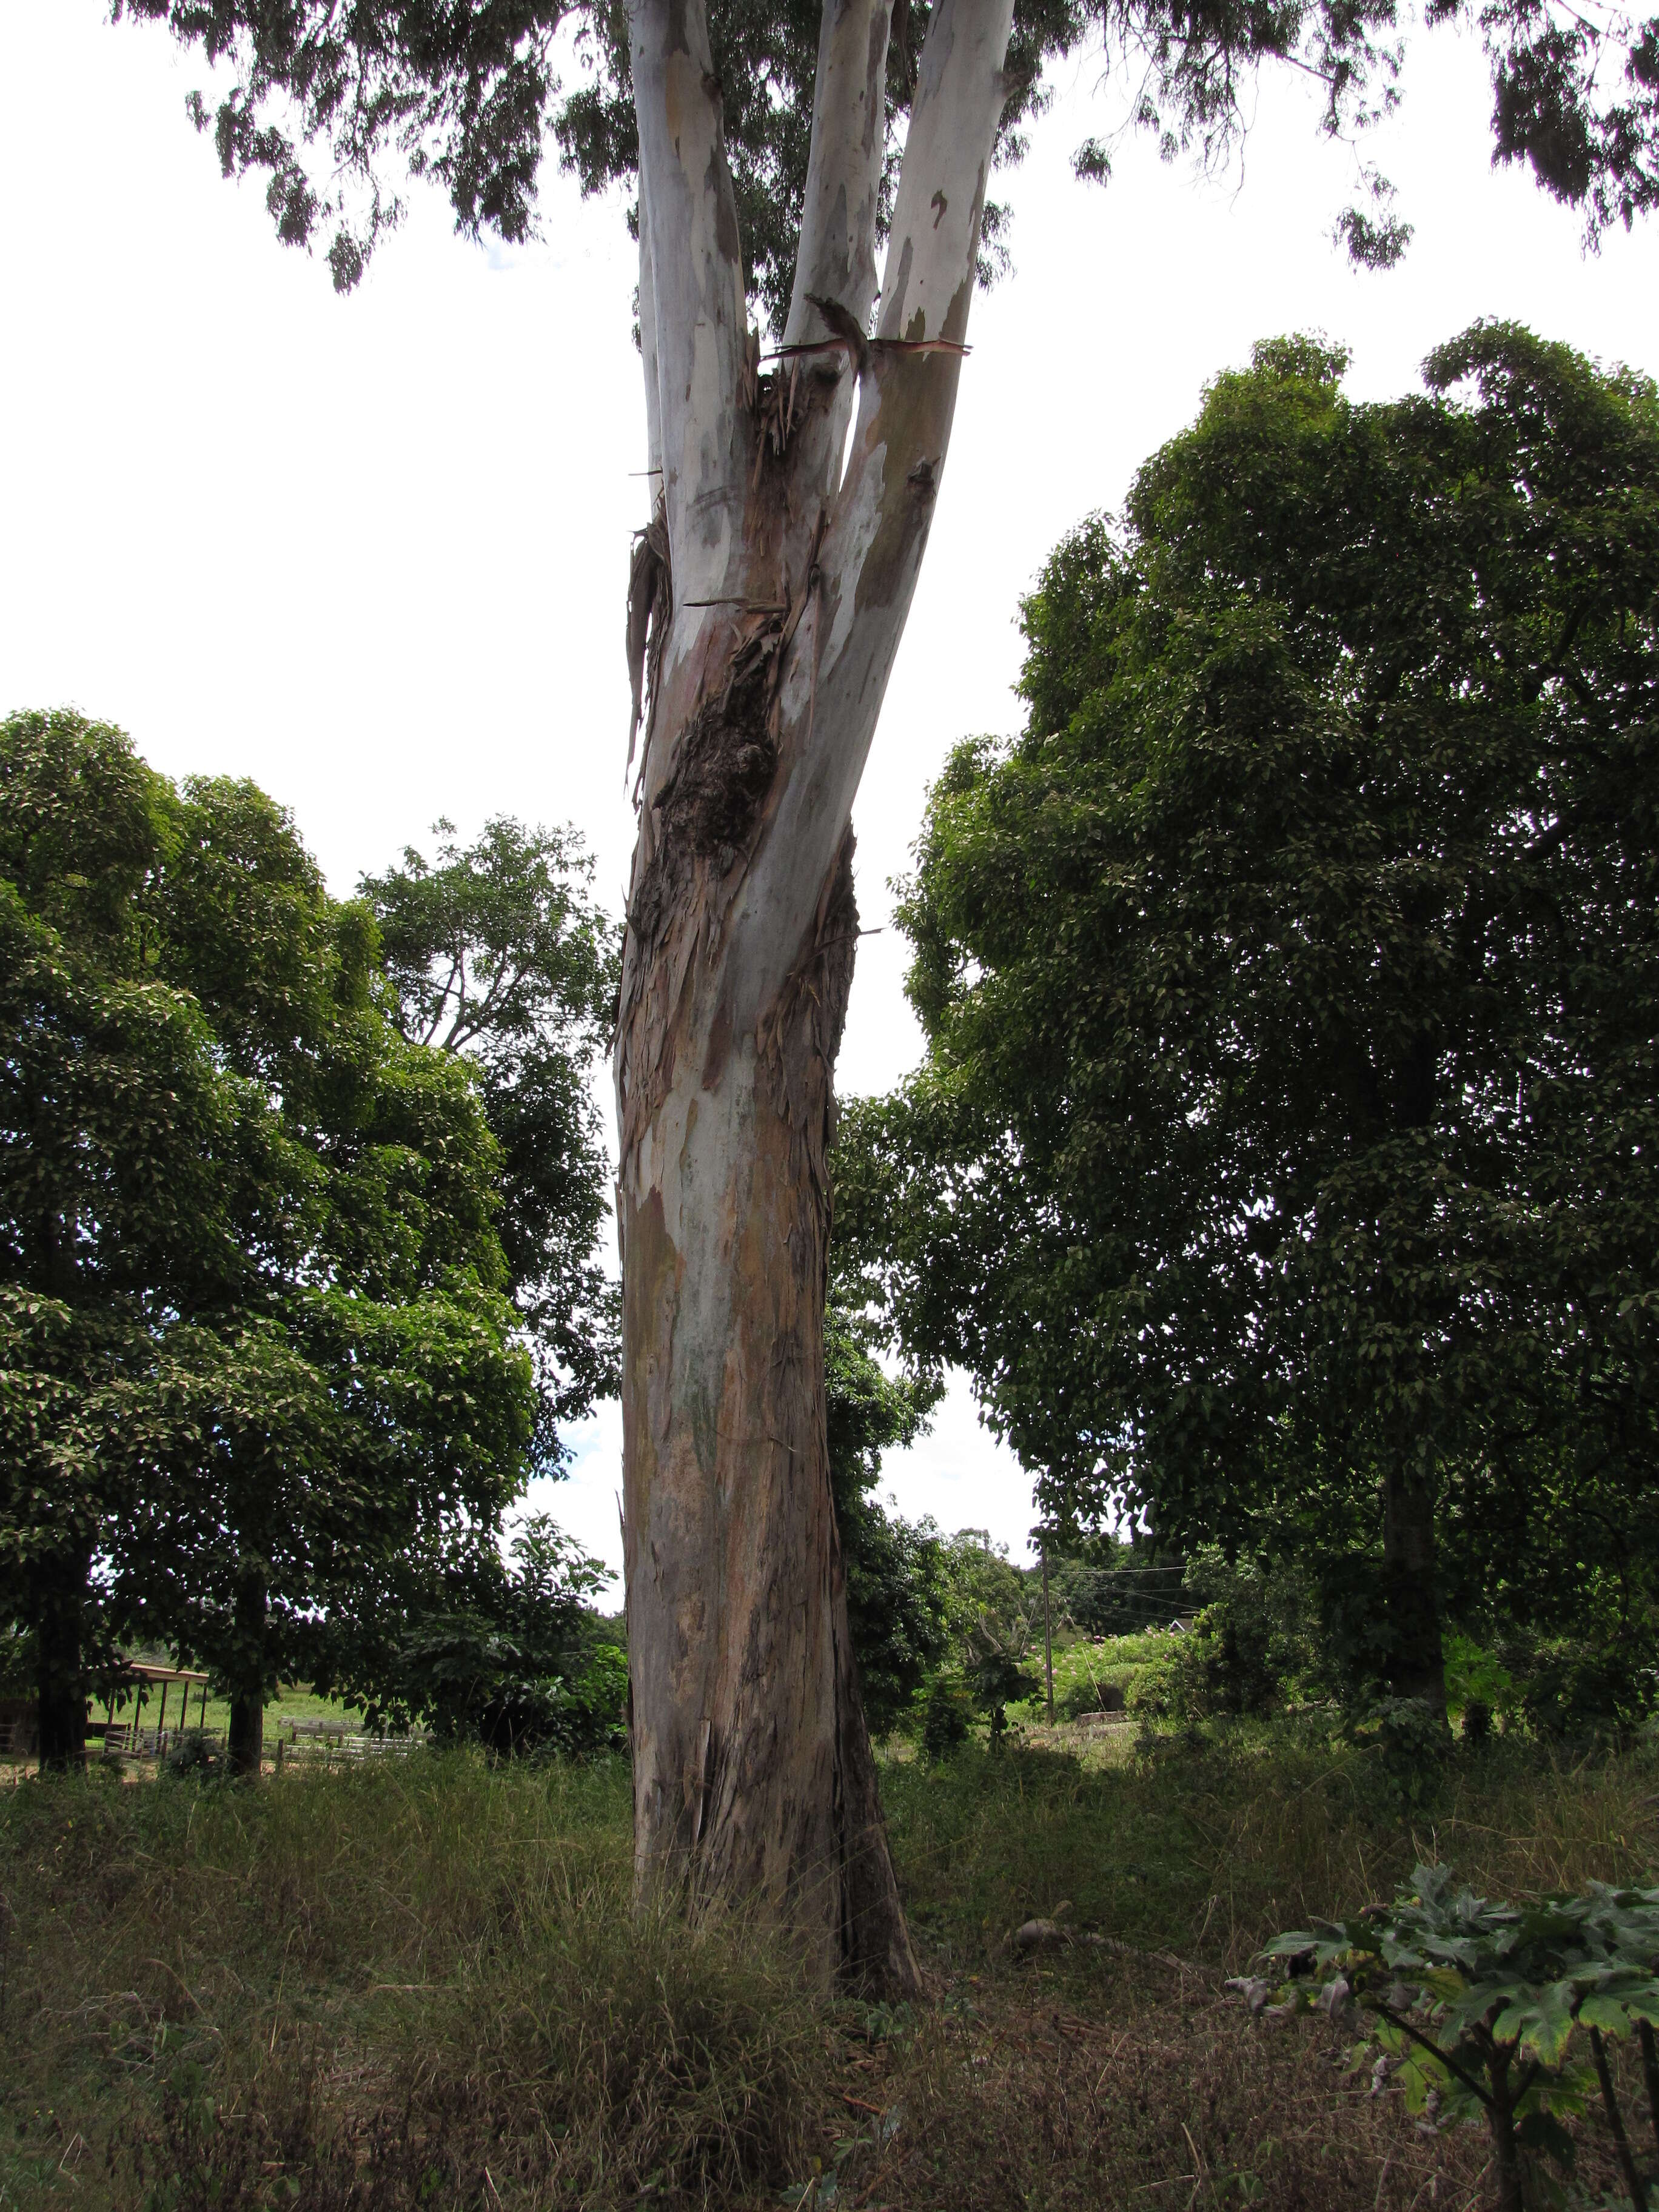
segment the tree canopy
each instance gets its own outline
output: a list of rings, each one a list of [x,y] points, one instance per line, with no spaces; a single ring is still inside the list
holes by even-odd
[[[555,0],[510,0],[483,9],[444,7],[433,0],[363,0],[346,10],[314,0],[273,9],[255,0],[114,0],[114,13],[161,21],[229,79],[214,94],[189,96],[196,127],[210,131],[225,175],[262,174],[278,236],[302,247],[323,235],[336,289],[356,284],[379,236],[400,219],[404,175],[433,179],[447,195],[459,231],[520,242],[535,230],[541,165],[549,140],[587,192],[632,183],[639,156],[626,13]],[[1321,82],[1327,133],[1348,136],[1394,106],[1401,51],[1399,0],[1019,0],[1008,56],[997,152],[1004,167],[1024,153],[1025,131],[1048,99],[1045,70],[1091,46],[1125,64],[1125,121],[1152,134],[1168,159],[1189,148],[1213,159],[1241,133],[1251,72],[1264,61],[1287,59]],[[1659,20],[1553,0],[1486,0],[1475,15],[1490,58],[1493,160],[1526,162],[1542,187],[1583,214],[1588,240],[1650,209],[1659,197]],[[805,186],[821,9],[817,0],[720,0],[709,9],[709,39],[751,295],[780,332],[792,290]],[[929,14],[920,0],[900,0],[887,58],[884,208],[890,204]],[[1355,260],[1385,265],[1404,251],[1411,227],[1389,212],[1391,188],[1368,170],[1368,203],[1342,211],[1336,230]],[[1079,176],[1103,181],[1111,173],[1110,138],[1093,137],[1073,155]],[[986,206],[981,275],[1005,258],[1006,209]],[[1462,7],[1432,0],[1430,25],[1462,20]]]
[[[1372,1673],[1432,1696],[1444,1599],[1623,1625],[1650,1620],[1659,1209],[1654,1073],[1659,1029],[1659,400],[1651,384],[1508,326],[1479,325],[1430,356],[1425,395],[1372,405],[1344,398],[1341,354],[1304,338],[1271,343],[1210,389],[1197,422],[1140,471],[1121,525],[1097,518],[1061,544],[1024,609],[1026,731],[1011,744],[966,743],[934,789],[902,913],[929,1060],[906,1094],[849,1116],[841,1200],[854,1243],[878,1255],[910,1345],[963,1363],[1059,1517],[1145,1506],[1174,1543],[1298,1524],[1330,1562],[1380,1558],[1386,1612],[1354,1629]]]
[[[559,1429],[617,1388],[617,1291],[599,1266],[595,1248],[608,1207],[611,1172],[591,1079],[609,1042],[617,984],[617,931],[591,897],[592,861],[575,831],[535,828],[498,817],[470,847],[459,847],[447,821],[434,826],[442,842],[434,866],[410,848],[398,867],[362,878],[359,891],[375,919],[398,1029],[412,1043],[462,1055],[473,1074],[500,1156],[498,1230],[511,1295],[533,1352],[538,1388],[538,1466],[550,1473],[564,1456]]]

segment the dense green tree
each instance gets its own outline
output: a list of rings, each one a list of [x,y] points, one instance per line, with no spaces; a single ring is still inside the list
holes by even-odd
[[[591,898],[592,861],[574,830],[533,829],[504,817],[490,821],[475,843],[463,848],[443,821],[435,865],[410,848],[399,867],[362,878],[359,892],[376,918],[401,1032],[412,1042],[465,1055],[477,1076],[488,1120],[501,1151],[499,1233],[507,1259],[510,1291],[536,1358],[540,1412],[536,1457],[545,1473],[562,1460],[558,1427],[616,1389],[617,1292],[597,1263],[595,1247],[608,1206],[611,1170],[592,1077],[610,1039],[618,980],[616,931]]]
[[[0,834],[0,925],[8,932],[0,1233],[4,1366],[0,1374],[0,1516],[9,1605],[28,1609],[40,1679],[43,1747],[57,1760],[79,1751],[91,1611],[208,1659],[233,1691],[232,1763],[257,1772],[264,1699],[276,1665],[313,1621],[356,1602],[374,1559],[460,1517],[492,1523],[522,1479],[531,1399],[493,1224],[498,1154],[465,1067],[403,1038],[380,1006],[372,917],[331,900],[286,815],[249,784],[200,781],[176,789],[143,768],[120,732],[63,714],[15,716],[0,726],[6,827]]]
[[[294,1202],[275,1236],[264,1187],[236,1222],[244,1273],[211,1288],[158,1379],[172,1456],[159,1452],[119,1587],[149,1628],[210,1662],[232,1686],[231,1765],[258,1772],[264,1704],[281,1670],[296,1667],[318,1618],[351,1613],[374,1590],[372,1567],[468,1517],[491,1529],[524,1479],[527,1361],[513,1338],[504,1258],[495,1231],[500,1157],[467,1067],[399,1032],[376,967],[374,924],[362,908],[333,902],[285,813],[247,784],[198,782],[181,793],[183,836],[159,885],[167,959],[198,991],[234,1066],[266,1085]]]
[[[116,732],[66,714],[33,714],[0,722],[0,1598],[30,1630],[44,1760],[60,1765],[77,1757],[82,1739],[84,1660],[111,1643],[89,1571],[111,1519],[130,1505],[135,1472],[120,1443],[127,1402],[150,1370],[155,1335],[202,1275],[222,1269],[232,1257],[220,1201],[222,1163],[244,1148],[258,1103],[221,1068],[198,1006],[159,975],[142,908],[167,842],[167,792]]]
[[[1163,1556],[1151,1542],[1137,1547],[1109,1529],[1054,1545],[1051,1550],[1051,1602],[1057,1618],[1062,1613],[1077,1628],[1093,1637],[1131,1635],[1170,1626],[1171,1620],[1189,1608],[1184,1558]]]
[[[361,1705],[376,1725],[422,1724],[441,1741],[475,1741],[501,1754],[552,1749],[579,1755],[625,1746],[626,1658],[622,1626],[599,1615],[592,1602],[613,1576],[544,1515],[532,1515],[518,1524],[504,1549],[495,1532],[472,1525],[447,1530],[437,1545],[394,1554],[386,1560],[383,1602],[333,1620],[313,1644],[317,1680]]]
[[[1441,1549],[1461,1582],[1539,1605],[1541,1551],[1556,1592],[1617,1575],[1651,1601],[1659,1161],[1659,406],[1652,385],[1505,326],[1478,326],[1430,357],[1425,396],[1360,406],[1342,395],[1342,356],[1304,339],[1268,343],[1138,476],[1121,526],[1096,520],[1061,544],[1025,610],[1027,730],[1012,743],[963,745],[934,791],[903,915],[930,1058],[908,1096],[854,1122],[845,1206],[885,1242],[905,1330],[933,1356],[961,1359],[1060,1516],[1149,1501],[1167,1540],[1238,1540],[1267,1522],[1346,1564],[1352,1662],[1401,1695],[1441,1699]]]
[[[222,1316],[215,1328],[182,1324],[167,1334],[151,1390],[139,1398],[132,1441],[142,1475],[112,1564],[114,1602],[137,1627],[210,1668],[231,1690],[230,1758],[234,1770],[257,1774],[262,1751],[264,1705],[280,1679],[319,1674],[313,1655],[337,1648],[384,1595],[388,1567],[422,1557],[455,1532],[487,1546],[521,1484],[530,1416],[527,1361],[511,1340],[510,1314],[496,1293],[451,1271],[438,1284],[364,1293],[357,1286],[292,1285],[258,1315]]]

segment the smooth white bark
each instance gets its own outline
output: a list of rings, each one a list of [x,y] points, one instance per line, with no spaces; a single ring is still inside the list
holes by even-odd
[[[657,309],[653,276],[649,226],[645,214],[643,183],[641,179],[640,213],[639,261],[639,317],[647,421],[647,468],[657,472],[649,487],[648,509],[654,508],[663,463],[661,401],[657,337]]]
[[[878,349],[862,385],[853,451],[819,556],[820,598],[785,683],[782,720],[794,739],[775,814],[744,890],[744,907],[732,938],[732,1020],[738,1029],[754,1024],[785,979],[836,860],[908,611],[947,449],[963,361],[957,353]],[[968,325],[985,194],[1004,91],[1003,73],[1013,0],[938,0],[923,53],[886,259],[878,338],[961,345]]]
[[[713,73],[703,0],[635,0],[629,18],[642,189],[641,221],[648,234],[653,300],[665,494],[677,600],[720,594],[741,544],[742,484],[733,480],[732,460],[748,333],[735,198],[721,135],[720,88]]]
[[[866,325],[875,297],[877,212],[885,142],[885,76],[891,0],[825,0],[817,67],[811,149],[795,283],[784,338],[788,344],[824,337],[826,327],[809,301],[811,295],[843,303],[860,326]]]

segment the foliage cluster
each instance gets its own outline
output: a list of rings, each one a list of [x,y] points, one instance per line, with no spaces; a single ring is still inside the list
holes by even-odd
[[[1308,338],[1273,342],[1211,388],[1198,422],[1140,471],[1121,526],[1097,519],[1061,544],[1025,610],[1027,731],[1012,744],[966,743],[934,789],[904,910],[929,1062],[906,1091],[843,1122],[842,1224],[913,1358],[962,1362],[1063,1528],[1149,1512],[1162,1542],[1304,1561],[1340,1676],[1395,1698],[1443,1700],[1443,1619],[1486,1646],[1558,1638],[1571,1655],[1558,1707],[1583,1709],[1601,1667],[1626,1720],[1649,1696],[1656,1629],[1652,1303],[1659,1265],[1652,1058],[1659,961],[1653,858],[1659,793],[1659,407],[1651,384],[1508,326],[1477,325],[1430,357],[1426,395],[1362,406],[1341,392],[1342,355]]]
[[[225,176],[262,175],[278,238],[303,247],[323,234],[334,285],[343,292],[358,283],[379,236],[402,219],[402,173],[430,178],[446,191],[459,232],[521,242],[536,229],[539,168],[550,138],[587,192],[634,184],[638,149],[626,18],[592,5],[520,0],[477,14],[415,0],[380,0],[343,12],[319,0],[274,10],[246,0],[118,0],[116,14],[165,22],[179,42],[229,73],[216,105],[192,91],[188,109],[198,131],[210,131]],[[1322,85],[1326,134],[1354,134],[1394,108],[1402,49],[1396,0],[1286,0],[1254,9],[1158,0],[1017,0],[996,157],[1005,167],[1024,154],[1028,127],[1050,98],[1048,72],[1071,56],[1103,49],[1126,76],[1125,124],[1152,135],[1166,160],[1190,149],[1215,160],[1242,136],[1251,77],[1263,63],[1287,62]],[[1583,212],[1589,241],[1659,200],[1659,30],[1653,22],[1517,0],[1490,0],[1480,16],[1491,66],[1494,159],[1524,162],[1551,195]],[[713,0],[707,18],[750,287],[775,331],[781,332],[793,285],[808,163],[822,9],[812,0]],[[921,0],[898,0],[887,51],[883,213],[890,203],[931,11]],[[1404,252],[1412,228],[1389,211],[1393,189],[1367,166],[1364,199],[1339,217],[1334,234],[1357,263],[1387,267]],[[981,281],[1006,264],[1006,209],[987,204]],[[1073,157],[1079,178],[1104,183],[1112,173],[1110,142],[1093,137]],[[561,32],[574,37],[580,76],[567,89],[555,59]],[[1455,20],[1457,10],[1440,3],[1427,11],[1431,25]]]
[[[503,1146],[490,1122],[511,1114],[511,1082],[478,1083],[466,1058],[416,1038],[368,906],[331,899],[287,814],[251,784],[221,778],[173,783],[147,769],[120,732],[66,712],[10,716],[0,736],[0,1616],[27,1641],[47,1759],[76,1756],[91,1686],[119,1687],[121,1639],[144,1638],[207,1666],[232,1691],[232,1759],[257,1771],[263,1704],[279,1676],[362,1675],[390,1579],[412,1603],[440,1584],[449,1553],[489,1539],[531,1467],[537,1407],[527,1334],[550,1361],[566,1340],[583,1344],[555,1410],[580,1412],[606,1373],[606,1333],[583,1275],[603,1185],[598,1144],[570,1146],[563,1191],[502,1204]],[[544,1002],[566,992],[585,1030],[546,1041],[580,1066],[592,1028],[593,966],[605,947],[578,896],[567,932],[587,957],[574,985],[540,971]],[[391,878],[373,887],[388,915],[398,909]],[[541,853],[543,905],[555,890]],[[544,1419],[542,1462],[557,1455]]]
[[[1276,2009],[1291,2013],[1310,2002],[1346,2026],[1365,2015],[1370,2035],[1354,2052],[1354,2066],[1370,2064],[1374,2085],[1396,2077],[1412,2112],[1425,2112],[1439,2127],[1485,2119],[1492,2134],[1501,2212],[1523,2212],[1528,2154],[1541,2154],[1570,2171],[1577,2148],[1563,2118],[1583,2111],[1591,2087],[1573,2046],[1587,2037],[1595,2079],[1635,2212],[1645,2212],[1649,2188],[1632,2149],[1608,2063],[1607,2043],[1640,2039],[1655,2143],[1659,2146],[1659,2064],[1653,2030],[1659,2015],[1659,1891],[1593,1883],[1581,1893],[1548,1896],[1521,1909],[1455,1889],[1452,1869],[1438,1864],[1417,1868],[1411,1888],[1354,1919],[1278,1936],[1265,1952],[1299,1974]],[[1268,1984],[1258,1978],[1242,1984],[1255,2009],[1265,2008]]]

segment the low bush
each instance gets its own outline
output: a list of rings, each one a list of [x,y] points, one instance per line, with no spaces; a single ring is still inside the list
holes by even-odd
[[[1273,2007],[1266,1976],[1237,1984],[1255,2012],[1289,2016],[1311,2004],[1361,2039],[1350,2063],[1370,2068],[1374,2087],[1395,2078],[1426,2128],[1486,2124],[1491,2131],[1499,2212],[1526,2212],[1550,2186],[1537,2167],[1545,2160],[1570,2175],[1578,2147],[1565,2123],[1597,2090],[1634,2212],[1648,2212],[1648,2185],[1632,2148],[1609,2062],[1609,2045],[1642,2043],[1650,2122],[1659,2137],[1659,2088],[1652,2024],[1659,2019],[1659,1890],[1591,1883],[1576,1895],[1551,1896],[1522,1909],[1457,1888],[1449,1866],[1421,1865],[1390,1905],[1373,1905],[1358,1916],[1281,1935],[1267,1947],[1264,1963],[1286,1966],[1293,1977]],[[1587,2038],[1595,2069],[1593,2087],[1581,2051]]]
[[[968,1741],[974,1716],[974,1703],[965,1686],[955,1676],[945,1673],[935,1676],[929,1686],[922,1709],[921,1746],[925,1759],[934,1762],[951,1757]]]
[[[1634,1634],[1605,1644],[1571,1638],[1540,1638],[1525,1654],[1519,1698],[1522,1712],[1535,1734],[1570,1742],[1628,1739],[1651,1717],[1659,1703],[1659,1672],[1653,1647],[1646,1635]]]
[[[1057,1716],[1071,1722],[1094,1714],[1121,1714],[1126,1711],[1126,1692],[1121,1682],[1112,1680],[1086,1676],[1075,1681],[1056,1702]]]

